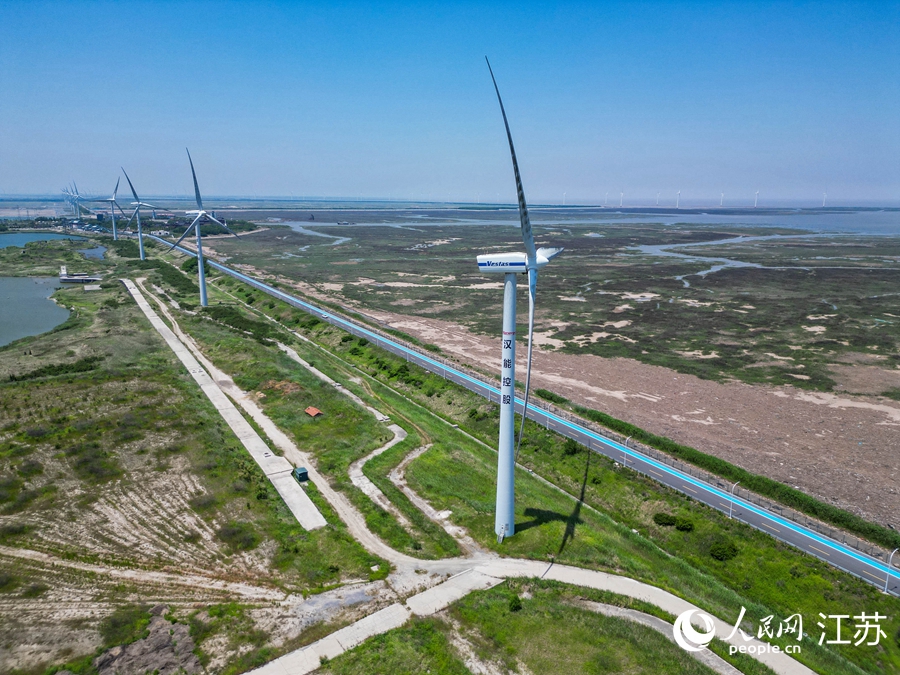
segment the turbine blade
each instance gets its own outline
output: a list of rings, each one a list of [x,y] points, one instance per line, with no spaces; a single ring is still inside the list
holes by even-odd
[[[530,383],[532,360],[535,307],[537,276],[538,273],[536,268],[528,269],[529,285],[529,314],[527,358],[524,402],[519,433],[516,448],[514,463],[517,461],[521,442],[523,436],[530,390]]]
[[[195,191],[196,202],[199,210],[203,210],[202,202],[201,198],[198,184],[195,171],[193,166],[191,157],[188,149],[186,147],[186,151],[188,155],[192,173],[193,180]]]
[[[227,225],[208,214],[207,213],[207,217],[212,221],[216,223],[225,229],[229,233],[238,238],[238,235],[227,227]]]
[[[138,206],[133,212],[126,225],[126,228],[129,227],[137,214],[139,209],[139,207]]]
[[[112,198],[113,201],[115,201],[117,195],[117,191],[119,186],[120,181],[120,177],[119,177],[116,184]]]
[[[195,226],[199,227],[198,222],[202,216],[202,214],[197,216],[191,224],[185,231],[183,235],[175,242],[169,250],[170,251],[180,244],[182,240],[186,237]]]
[[[523,189],[512,138],[507,118],[498,87],[488,59],[485,57],[498,99],[508,139],[514,171],[517,191],[519,213],[523,239],[526,251],[528,269],[534,268],[536,264],[536,254],[534,240]]]
[[[119,209],[123,216],[127,216],[127,215],[117,201],[113,200],[113,205],[114,203],[115,207]]]
[[[132,183],[131,183],[130,179],[124,169],[123,167],[122,169],[123,173],[126,177],[126,179],[130,187],[135,200],[135,202],[140,202],[140,201]]]

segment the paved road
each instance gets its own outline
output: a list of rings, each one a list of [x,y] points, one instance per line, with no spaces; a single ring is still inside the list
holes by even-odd
[[[626,466],[642,473],[701,502],[726,513],[733,511],[733,517],[796,547],[829,564],[852,574],[882,589],[888,584],[888,592],[900,596],[900,573],[895,566],[891,569],[884,563],[767,510],[726,492],[593,431],[542,409],[529,406],[527,413],[528,418]],[[378,334],[366,327],[307,302],[221,264],[208,260],[212,267],[335,326],[366,339],[380,347],[493,401],[499,401],[499,389],[437,360]],[[516,412],[522,414],[523,400],[515,398]],[[197,254],[179,246],[180,251],[192,256]],[[154,236],[155,240],[167,245],[172,243]],[[894,559],[900,563],[900,553]]]

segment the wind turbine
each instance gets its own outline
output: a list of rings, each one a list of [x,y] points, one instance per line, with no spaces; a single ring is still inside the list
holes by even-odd
[[[823,193],[823,198],[822,207],[825,208],[826,204],[827,192],[825,193]]]
[[[92,211],[81,205],[79,202],[86,201],[80,194],[77,188],[77,184],[73,181],[72,184],[72,188],[66,188],[64,192],[68,197],[72,204],[75,215],[75,222],[77,223],[80,219],[82,210],[92,213]]]
[[[680,206],[680,196],[681,192],[680,189],[677,193],[676,200],[676,208],[677,210]]]
[[[620,209],[623,205],[624,192],[620,192]]]
[[[480,271],[504,274],[504,295],[502,321],[500,426],[498,448],[498,473],[496,499],[495,532],[499,541],[514,534],[514,468],[518,447],[515,440],[515,366],[516,298],[516,273],[527,273],[529,285],[528,351],[524,403],[519,437],[521,441],[527,409],[530,384],[536,288],[538,271],[561,252],[563,248],[546,248],[536,249],[512,138],[503,104],[493,72],[486,57],[487,63],[499,102],[509,144],[516,185],[520,221],[525,253],[503,253],[478,255],[477,260]]]
[[[110,209],[113,237],[114,241],[118,241],[115,214],[115,208],[119,208],[124,217],[125,213],[118,204],[116,200],[117,192],[120,180],[118,178],[113,194],[109,199],[93,200],[92,201],[108,203]]]
[[[141,202],[130,179],[122,166],[123,175],[124,174],[131,190],[135,201],[130,204],[135,207],[129,222],[129,226],[132,220],[136,218],[138,232],[140,259],[145,261],[145,252],[143,243],[141,222],[140,217],[140,208],[143,206],[152,209],[159,208],[151,204]]]
[[[722,192],[720,198],[720,207],[723,207],[724,201],[724,192]]]
[[[191,230],[195,228],[199,281],[202,307],[208,306],[201,235],[201,223],[204,218],[214,222],[236,237],[238,236],[223,223],[218,220],[212,215],[203,209],[202,201],[196,176],[189,150],[186,148],[191,168],[195,192],[196,202],[198,207],[197,211],[186,211],[186,215],[195,215],[194,219],[184,233],[169,250],[173,249],[189,234]]]
[[[759,191],[757,190],[755,194],[754,208],[757,208]]]
[[[658,192],[657,194],[656,203],[657,208],[659,205],[660,192]]]

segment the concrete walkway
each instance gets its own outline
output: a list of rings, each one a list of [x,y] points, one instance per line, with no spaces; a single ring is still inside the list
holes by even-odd
[[[317,529],[327,524],[324,518],[299,484],[291,476],[293,466],[283,457],[274,454],[262,439],[184,344],[153,310],[139,289],[131,280],[123,278],[122,282],[152,325],[183,364],[204,393],[268,478],[300,524],[307,530]],[[161,310],[167,311],[162,304]]]
[[[702,611],[694,605],[665,591],[641,582],[608,573],[521,559],[499,559],[469,569],[432,588],[408,598],[404,604],[396,603],[308,646],[285,655],[251,672],[255,675],[304,675],[318,669],[322,658],[330,659],[360,644],[366,639],[402,626],[412,616],[430,616],[445,609],[471,592],[491,588],[501,583],[507,578],[535,578],[548,579],[589,588],[613,592],[649,602],[676,616],[687,610]],[[755,653],[754,657],[780,675],[815,675],[813,671],[783,653]],[[641,622],[672,638],[672,626],[666,622],[642,613],[615,608],[616,612],[603,612]],[[707,650],[690,653],[698,660],[725,675],[734,675],[738,670]],[[726,643],[763,649],[765,644],[757,639],[744,640],[739,632]],[[731,632],[732,626],[712,616],[717,635],[723,638]],[[704,626],[695,618],[695,625],[702,630]]]

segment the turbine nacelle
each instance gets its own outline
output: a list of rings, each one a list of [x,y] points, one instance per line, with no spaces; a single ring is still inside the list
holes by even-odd
[[[527,261],[527,253],[512,252],[510,253],[484,254],[477,256],[479,271],[485,272],[504,273],[517,272],[526,273],[528,268]],[[536,260],[535,269],[540,269],[561,252],[564,248],[541,248],[536,251]]]

